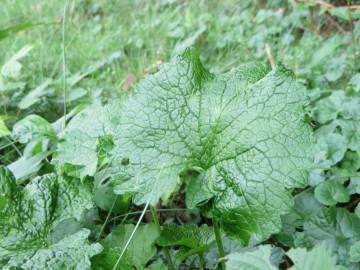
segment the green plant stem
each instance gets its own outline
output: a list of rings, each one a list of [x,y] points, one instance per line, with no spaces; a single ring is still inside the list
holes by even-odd
[[[155,224],[160,235],[161,232],[161,228],[159,220],[156,209],[152,206],[150,206],[150,209],[153,221]],[[168,263],[168,266],[170,270],[175,270],[169,251],[167,247],[163,247],[163,249],[166,259]]]
[[[200,266],[199,264],[200,270],[204,270],[205,268],[204,269],[205,264],[204,257],[203,258],[203,253],[200,253],[198,254],[199,258],[199,262]]]
[[[214,218],[212,220],[217,245],[220,258],[221,259],[225,257],[225,253],[221,237],[220,227],[219,229],[218,221]],[[220,264],[222,269],[225,270],[226,268],[225,262],[224,260],[220,260]]]
[[[103,224],[99,233],[97,241],[99,241],[105,228],[109,221],[109,219],[112,213],[114,207],[116,203],[119,196],[116,196],[114,199],[114,200],[110,209],[111,210],[109,210],[104,223]]]

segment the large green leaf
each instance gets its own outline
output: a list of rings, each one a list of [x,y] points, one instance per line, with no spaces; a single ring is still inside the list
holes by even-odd
[[[62,269],[69,267],[68,269],[90,269],[90,263],[89,258],[103,250],[99,244],[89,244],[87,238],[90,232],[86,229],[65,232],[61,223],[71,219],[81,220],[85,212],[93,207],[91,200],[91,189],[71,179],[65,179],[51,174],[33,179],[30,183],[23,188],[18,187],[14,178],[6,169],[0,168],[0,266],[4,269],[9,269],[14,266],[23,269]]]
[[[304,88],[296,82],[292,74],[282,67],[270,72],[264,66],[257,64],[244,65],[229,73],[219,76],[212,75],[203,67],[196,51],[190,49],[167,64],[162,66],[159,72],[149,76],[137,86],[137,91],[124,106],[117,132],[114,138],[115,147],[114,152],[119,164],[118,185],[115,189],[116,194],[131,192],[135,194],[134,200],[138,205],[150,201],[153,205],[162,197],[167,197],[177,186],[179,173],[193,170],[205,172],[207,178],[206,185],[214,194],[214,212],[220,219],[226,231],[246,243],[251,239],[258,241],[279,230],[281,225],[280,215],[287,212],[292,204],[292,198],[288,188],[306,186],[307,178],[306,170],[311,166],[311,149],[313,142],[311,130],[305,119],[304,105],[307,103]],[[130,165],[120,167],[120,160],[130,160]]]

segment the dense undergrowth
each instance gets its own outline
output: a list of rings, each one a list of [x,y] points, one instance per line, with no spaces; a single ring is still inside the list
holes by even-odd
[[[0,268],[5,269],[299,269],[359,269],[360,263],[360,65],[360,4],[355,1],[120,1],[5,1],[1,5],[0,20]]]

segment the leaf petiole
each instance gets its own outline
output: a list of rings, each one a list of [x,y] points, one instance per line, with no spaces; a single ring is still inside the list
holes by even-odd
[[[222,259],[225,257],[225,253],[221,237],[220,227],[219,229],[218,221],[214,218],[212,220],[215,236],[217,245],[220,258],[220,262],[221,268],[223,270],[227,269],[226,268],[225,260]]]
[[[161,231],[161,228],[159,220],[156,209],[152,206],[150,206],[150,209],[153,221],[156,226],[159,233],[160,235]],[[163,247],[163,249],[166,259],[168,263],[168,266],[170,270],[175,270],[169,251],[167,247]]]

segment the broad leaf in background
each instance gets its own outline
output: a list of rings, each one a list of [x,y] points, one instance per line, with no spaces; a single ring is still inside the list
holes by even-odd
[[[242,253],[238,252],[230,253],[232,254],[227,255],[226,269],[231,270],[277,270],[277,267],[276,267],[270,263],[271,249],[273,248],[269,245],[258,246],[254,251],[247,251]]]
[[[206,225],[198,226],[194,224],[187,224],[180,226],[164,226],[161,232],[161,235],[157,243],[161,246],[179,246],[181,247],[180,251],[176,255],[177,259],[181,261],[195,254],[201,254],[207,251],[212,243],[215,241],[215,237],[214,232],[212,228]]]
[[[29,92],[25,97],[24,96],[20,102],[19,101],[18,107],[23,110],[28,108],[30,107],[39,101],[42,96],[46,95],[47,91],[48,91],[48,87],[52,84],[52,80],[50,79],[48,79],[34,89]]]
[[[144,269],[146,264],[156,253],[155,243],[159,236],[158,231],[155,224],[149,224],[145,225],[142,225],[138,227],[116,270],[133,270],[134,268],[138,270]],[[105,250],[99,255],[93,258],[93,266],[106,270],[113,270],[115,265],[119,258],[123,250],[135,227],[134,225],[131,224],[121,225],[114,227],[112,231],[101,243]]]
[[[295,265],[289,268],[292,270],[315,270],[313,269],[322,270],[338,270],[343,269],[336,265],[336,257],[329,250],[322,246],[317,246],[312,249],[308,251],[304,248],[292,249],[286,253]]]
[[[342,184],[338,183],[334,180],[328,180],[318,185],[315,190],[315,196],[320,203],[331,206],[335,205],[340,202],[343,203],[348,202],[350,198],[350,195],[348,190]]]
[[[1,69],[1,73],[5,78],[16,79],[20,76],[20,72],[22,68],[22,64],[18,61],[20,60],[26,56],[31,51],[33,47],[29,45],[26,45],[21,49],[14,55],[3,65]]]
[[[4,168],[0,168],[0,235],[1,239],[0,248],[0,266],[4,269],[10,269],[17,267],[24,269],[63,269],[67,267],[73,269],[90,269],[90,263],[89,258],[101,252],[102,248],[99,244],[89,244],[87,238],[90,232],[86,229],[64,232],[60,223],[73,218],[80,221],[87,210],[94,208],[91,199],[91,189],[81,184],[76,180],[57,177],[53,174],[35,178],[23,188],[19,187],[11,173]],[[57,241],[52,240],[52,234],[56,235]]]
[[[328,169],[333,165],[334,165],[343,159],[347,148],[345,138],[339,134],[331,133],[326,136],[320,138],[316,146],[315,147],[316,151],[315,158],[315,163],[319,168]]]
[[[208,177],[207,184],[213,191],[215,213],[219,218],[226,232],[247,244],[250,240],[257,241],[263,240],[281,228],[280,215],[286,213],[292,205],[292,198],[288,188],[305,187],[307,180],[307,171],[311,166],[313,140],[310,126],[306,123],[304,107],[307,103],[305,89],[295,81],[293,75],[282,67],[270,72],[263,65],[255,64],[245,65],[229,73],[216,77],[202,67],[197,51],[190,49],[167,64],[163,65],[159,72],[149,76],[137,86],[137,92],[124,104],[119,127],[114,137],[114,153],[119,165],[121,160],[128,158],[130,162],[128,166],[120,166],[118,182],[115,192],[119,194],[134,192],[134,203],[141,204],[149,201],[155,205],[161,197],[167,196],[176,188],[178,175],[185,171],[197,170],[204,171]],[[121,178],[121,168],[126,172]]]
[[[343,120],[339,121],[339,125],[341,128],[342,133],[345,138],[347,142],[348,147],[350,150],[357,151],[360,153],[360,118],[357,120]]]
[[[324,245],[337,256],[337,261],[341,263],[342,265],[350,267],[350,269],[356,269],[356,265],[350,262],[350,249],[356,242],[360,241],[360,218],[356,215],[343,208],[337,208],[333,207],[327,208],[323,207],[313,213],[303,224],[303,232],[295,232],[295,241],[294,243],[296,247],[305,247],[309,248],[318,244]]]

